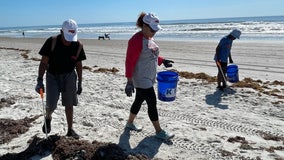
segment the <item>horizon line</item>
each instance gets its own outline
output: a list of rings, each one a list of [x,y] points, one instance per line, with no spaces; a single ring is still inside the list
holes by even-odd
[[[179,21],[196,20],[207,20],[222,19],[226,19],[233,18],[231,19],[244,18],[255,18],[260,17],[258,18],[263,17],[280,17],[284,16],[284,15],[272,15],[268,16],[252,16],[230,17],[222,17],[216,18],[218,17],[212,18],[200,18],[186,19],[164,20],[160,20],[161,22],[174,21]],[[35,27],[52,26],[61,26],[61,24],[45,24],[41,25],[35,25],[19,26],[0,26],[1,29],[6,28],[10,28],[27,27]],[[97,24],[105,24],[122,23],[135,23],[135,21],[122,21],[120,22],[104,22],[92,23],[94,22],[86,23],[78,23],[78,25],[82,25]]]

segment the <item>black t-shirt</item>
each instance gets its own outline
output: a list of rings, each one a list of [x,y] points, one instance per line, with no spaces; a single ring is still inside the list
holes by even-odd
[[[61,38],[62,35],[58,35],[56,39],[56,44],[52,53],[51,49],[52,41],[52,37],[51,37],[47,39],[42,47],[39,52],[40,55],[49,57],[49,65],[47,71],[48,72],[54,74],[54,75],[72,72],[75,68],[77,62],[80,61],[87,59],[83,48],[77,58],[73,58],[77,56],[77,55],[79,44],[78,42],[71,42],[71,46],[66,46],[62,43]]]

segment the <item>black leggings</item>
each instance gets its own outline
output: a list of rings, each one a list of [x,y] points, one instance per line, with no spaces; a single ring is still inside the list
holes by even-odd
[[[157,103],[156,96],[155,92],[153,87],[146,89],[136,88],[136,94],[135,99],[131,107],[130,113],[137,115],[140,109],[142,104],[144,101],[145,100],[148,106],[148,115],[151,121],[158,121]]]

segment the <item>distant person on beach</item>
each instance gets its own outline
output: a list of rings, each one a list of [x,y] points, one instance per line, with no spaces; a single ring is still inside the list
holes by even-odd
[[[233,41],[233,40],[238,39],[240,38],[241,32],[239,29],[233,29],[229,34],[221,39],[216,49],[216,52],[214,58],[215,61],[218,69],[217,80],[217,88],[220,90],[222,90],[227,87],[226,84],[226,76],[228,61],[228,57],[229,59],[229,63],[233,63],[232,57],[231,54],[231,49]],[[222,81],[222,86],[221,84]]]
[[[23,30],[22,35],[25,39],[25,34]]]
[[[51,127],[52,113],[56,109],[60,94],[61,92],[62,105],[65,106],[65,111],[67,122],[68,127],[68,131],[66,136],[69,136],[78,139],[79,135],[73,130],[73,106],[76,106],[78,103],[77,95],[81,94],[82,90],[82,60],[86,60],[86,56],[82,45],[77,39],[77,31],[78,27],[76,22],[72,18],[63,22],[61,32],[59,35],[52,37],[48,38],[40,50],[39,53],[42,57],[39,65],[37,83],[35,90],[39,93],[42,88],[44,91],[43,77],[46,71],[46,110],[45,121],[47,126],[43,125],[42,130],[44,133],[48,133],[51,131]]]
[[[142,12],[137,19],[136,26],[142,30],[138,32],[128,41],[128,46],[126,56],[125,66],[126,68],[125,75],[127,78],[127,83],[125,89],[126,95],[130,97],[134,93],[134,89],[136,89],[136,94],[135,99],[131,107],[130,112],[129,118],[126,125],[126,128],[137,131],[141,131],[143,127],[139,127],[133,123],[140,109],[143,102],[146,101],[148,106],[148,115],[155,129],[156,133],[156,137],[163,140],[166,140],[174,137],[174,135],[161,129],[158,116],[156,95],[153,86],[155,81],[157,69],[157,65],[161,65],[163,63],[165,67],[171,67],[174,62],[170,60],[165,59],[159,56],[159,46],[155,42],[153,38],[156,32],[161,28],[159,24],[159,20],[157,16],[151,13],[147,14]]]
[[[110,34],[108,33],[105,33],[104,35],[106,39],[107,37],[110,41]]]

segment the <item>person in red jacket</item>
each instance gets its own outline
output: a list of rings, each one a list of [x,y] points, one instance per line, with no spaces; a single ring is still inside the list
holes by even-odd
[[[156,133],[156,137],[163,140],[167,140],[174,137],[174,135],[161,129],[158,116],[156,95],[153,87],[156,78],[157,66],[162,64],[166,67],[171,67],[173,62],[164,58],[159,56],[159,46],[155,42],[153,37],[157,31],[161,29],[158,17],[152,13],[145,14],[147,13],[142,12],[137,19],[136,26],[142,29],[130,38],[128,42],[128,46],[126,55],[125,68],[125,75],[127,78],[127,83],[125,89],[126,95],[130,97],[134,93],[134,89],[136,89],[135,99],[131,107],[130,112],[129,118],[125,127],[131,130],[140,131],[143,129],[137,126],[133,123],[135,118],[139,111],[143,102],[146,101],[148,106],[148,115],[155,129]]]

